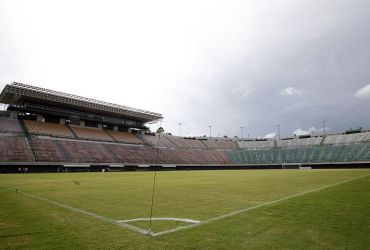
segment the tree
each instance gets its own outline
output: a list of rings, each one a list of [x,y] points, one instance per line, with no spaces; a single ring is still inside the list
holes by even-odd
[[[157,130],[157,133],[161,134],[164,133],[165,129],[164,131],[163,127],[159,127]]]

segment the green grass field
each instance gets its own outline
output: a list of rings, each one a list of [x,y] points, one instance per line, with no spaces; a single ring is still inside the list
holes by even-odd
[[[116,221],[149,217],[154,172],[39,174],[8,174],[0,175],[0,249],[13,249],[17,248],[34,249],[46,248],[69,249],[237,249],[370,249],[370,169],[358,170],[287,170],[229,171],[192,171],[158,172],[153,216],[163,218],[184,218],[200,221],[197,225],[188,222],[156,220],[152,222],[152,231],[155,236],[149,236],[135,231]],[[148,231],[149,221],[134,221],[126,223]],[[156,234],[188,225],[192,227],[161,235]],[[252,207],[249,211],[237,212]]]

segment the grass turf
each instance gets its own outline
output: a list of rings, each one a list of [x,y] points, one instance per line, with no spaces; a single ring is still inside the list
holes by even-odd
[[[370,222],[370,176],[270,205],[197,227],[153,238],[57,206],[0,188],[0,248],[111,248],[154,249],[162,248],[173,249],[264,249],[268,248],[305,249],[368,249],[370,244],[369,234]],[[274,200],[368,174],[370,170],[348,170],[274,171],[261,170],[257,171],[204,171],[158,172],[155,200],[153,215],[157,217],[173,217],[203,220],[255,205]],[[0,175],[0,186],[16,189],[37,195],[116,220],[149,217],[153,173],[70,173],[68,174],[54,174]],[[184,223],[160,221],[153,221],[151,230],[160,231],[183,225]],[[142,221],[132,224],[147,229],[148,222]]]

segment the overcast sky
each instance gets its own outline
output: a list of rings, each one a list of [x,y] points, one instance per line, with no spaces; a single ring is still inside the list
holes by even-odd
[[[294,132],[314,131],[322,127],[321,120],[326,120],[326,126],[333,132],[361,126],[370,129],[370,0],[328,0],[226,1],[122,1],[34,1],[0,0],[0,86],[16,81],[161,113],[165,117],[162,124],[167,133],[180,134],[179,122],[183,135],[209,135],[209,125],[212,125],[212,135],[240,136],[242,125],[244,136],[273,136],[279,123],[282,136],[290,136]]]

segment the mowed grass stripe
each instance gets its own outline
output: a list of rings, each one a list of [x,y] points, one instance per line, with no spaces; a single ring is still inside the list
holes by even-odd
[[[369,174],[357,177],[336,183],[328,185],[312,190],[307,191],[286,197],[272,201],[266,202],[261,204],[235,211],[215,217],[202,221],[200,223],[183,226],[168,230],[156,233],[151,233],[152,236],[159,236],[184,230],[189,229],[220,220],[230,217],[249,211],[256,209],[273,204],[279,203],[290,199],[298,197],[325,189],[339,185],[344,184],[348,182],[364,178],[370,175],[370,174]]]
[[[84,210],[70,206],[69,205],[54,201],[43,197],[18,190],[13,190],[9,188],[5,187],[0,187],[9,191],[16,192],[20,194],[52,204],[56,206],[62,207],[73,211],[79,213],[90,216],[102,221],[118,225],[139,233],[148,234],[155,237],[187,229],[189,229],[209,223],[224,219],[233,216],[265,206],[284,201],[297,197],[322,190],[328,188],[349,182],[355,180],[369,176],[370,174],[357,177],[315,189],[296,194],[290,196],[267,202],[250,207],[235,211],[205,220],[200,222],[200,223],[181,226],[167,230],[164,230],[160,232],[149,232],[148,230],[125,223],[121,221],[119,223],[115,220]]]
[[[0,192],[0,234],[3,238],[0,242],[0,248],[12,248],[9,244],[17,245],[19,241],[27,249],[46,247],[54,248],[135,249],[246,249],[284,248],[297,249],[307,248],[316,249],[324,243],[325,249],[351,249],[351,244],[357,249],[367,249],[369,238],[364,236],[370,227],[369,214],[369,177],[363,179],[318,192],[274,204],[226,218],[215,223],[209,223],[199,227],[173,234],[168,234],[161,237],[147,237],[116,226],[110,223],[105,223],[88,216],[83,216],[58,207],[54,208],[48,203],[42,202],[6,191]],[[254,202],[245,202],[242,204],[252,204],[264,197],[263,201],[272,197],[276,199],[290,195],[298,190],[309,190],[338,182],[368,174],[370,170],[325,170],[323,171],[223,171],[177,172],[160,175],[163,186],[169,187],[178,185],[174,192],[167,192],[168,199],[175,199],[180,185],[186,190],[190,185],[195,184],[197,189],[203,186],[195,195],[199,197],[216,197],[221,193],[223,199],[227,193],[235,199],[249,187],[246,197],[250,197]],[[90,179],[101,181],[103,185],[93,190],[93,192],[105,186],[104,192],[96,192],[97,197],[108,194],[121,187],[122,177],[138,183],[134,186],[139,186],[141,176],[146,179],[151,173],[93,174],[68,174],[0,175],[0,184],[12,187],[19,187],[24,190],[45,194],[60,201],[60,192],[74,193],[68,188],[64,191],[65,183],[76,188],[82,186]],[[191,202],[201,210],[204,203],[194,203],[198,199],[192,199],[190,191],[187,203]],[[78,187],[70,181],[75,179],[82,184]],[[232,206],[233,199],[229,199],[229,211],[236,206]],[[282,182],[280,189],[276,189],[276,184]],[[117,210],[122,210],[121,204],[118,202]],[[88,188],[78,192],[89,192]],[[87,183],[86,186],[91,187],[93,183]],[[221,190],[226,186],[230,187],[226,190]],[[24,236],[28,232],[35,233]],[[203,190],[205,195],[200,196]],[[221,203],[212,203],[216,206]],[[162,229],[164,224],[157,228]],[[299,188],[296,183],[301,183]]]
[[[273,204],[256,209],[246,213],[241,213],[236,216],[229,217],[214,223],[205,224],[202,226],[172,234],[168,234],[161,237],[155,237],[158,241],[171,243],[171,249],[323,249],[327,250],[352,249],[369,249],[370,243],[369,231],[370,225],[370,176],[349,182],[344,185],[339,185],[283,202]]]
[[[188,218],[198,220],[204,220],[238,210],[299,193],[362,175],[367,170],[337,170],[305,171],[283,171],[279,170],[269,171],[262,170],[254,171],[241,171],[194,171],[158,172],[153,214],[156,217],[165,217]],[[153,173],[69,173],[67,174],[41,174],[19,175],[0,175],[0,184],[47,198],[74,207],[94,213],[116,220],[120,220],[149,217],[151,197]]]

